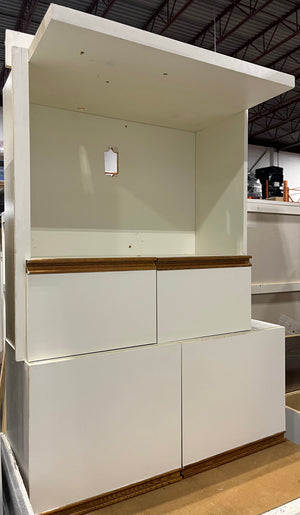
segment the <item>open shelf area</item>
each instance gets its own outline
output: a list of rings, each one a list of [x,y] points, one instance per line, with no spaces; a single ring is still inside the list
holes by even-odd
[[[120,24],[52,4],[28,49],[28,65],[30,184],[31,253],[33,257],[126,256],[177,255],[240,255],[246,252],[245,231],[245,182],[247,154],[247,109],[292,87],[295,81],[291,76]],[[118,153],[119,173],[113,177],[104,172],[104,154],[109,148]]]

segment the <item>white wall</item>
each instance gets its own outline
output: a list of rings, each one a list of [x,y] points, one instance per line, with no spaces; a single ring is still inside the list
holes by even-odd
[[[283,167],[284,180],[288,180],[288,185],[290,189],[300,187],[300,154],[293,153],[280,151],[282,152],[274,152],[274,160],[273,165]],[[248,156],[249,156],[248,163],[248,170],[252,167],[256,161],[264,152],[266,148],[261,146],[249,145]],[[272,148],[267,148],[267,152],[257,164],[254,169],[272,165]],[[300,201],[300,190],[298,195],[298,193],[291,191],[291,195],[294,201]]]

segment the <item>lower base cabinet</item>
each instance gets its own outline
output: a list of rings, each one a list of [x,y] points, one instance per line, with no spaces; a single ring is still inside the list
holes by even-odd
[[[188,465],[256,440],[284,431],[284,329],[269,324],[255,323],[251,331],[214,337],[140,347],[53,360],[28,363],[14,361],[14,350],[7,344],[7,435],[15,454],[27,486],[34,513],[38,514],[74,503],[173,471],[178,471]]]
[[[182,344],[182,390],[183,430],[183,467],[207,458],[281,432],[285,430],[285,356],[284,329],[274,325],[253,321],[252,331],[187,341]]]
[[[29,489],[30,500],[35,514],[63,506],[135,483],[181,467],[181,349],[179,344],[161,346],[155,345],[113,352],[99,353],[71,358],[38,362],[30,364],[12,363],[12,359],[8,359],[8,375],[17,374],[15,384],[20,391],[10,391],[8,402],[8,438],[14,450]],[[23,420],[16,429],[19,408],[18,401],[23,396]],[[28,399],[24,399],[24,389],[27,381]],[[9,347],[8,354],[14,353]]]

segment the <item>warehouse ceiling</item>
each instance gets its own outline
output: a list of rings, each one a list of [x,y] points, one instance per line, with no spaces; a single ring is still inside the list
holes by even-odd
[[[249,143],[273,147],[277,149],[300,153],[300,1],[290,0],[109,0],[56,0],[57,4],[90,13],[175,39],[274,69],[293,74],[296,78],[296,85],[295,89],[249,110]],[[5,28],[35,34],[38,27],[50,3],[46,0],[0,0],[0,86],[2,90],[8,72],[4,66],[4,50]]]

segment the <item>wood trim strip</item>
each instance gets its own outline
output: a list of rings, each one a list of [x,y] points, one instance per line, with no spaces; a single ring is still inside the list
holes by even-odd
[[[131,498],[154,490],[160,488],[205,471],[262,450],[271,446],[285,442],[284,431],[276,434],[231,450],[187,466],[182,469],[178,469],[126,487],[116,490],[91,498],[46,512],[40,513],[40,515],[82,515]]]
[[[249,455],[262,450],[271,446],[285,442],[284,431],[276,434],[256,441],[225,452],[198,462],[188,465],[182,469],[182,473],[183,479],[197,474],[217,467],[224,464]]]
[[[47,274],[70,273],[103,272],[108,271],[160,270],[204,269],[209,268],[249,267],[251,256],[214,256],[210,257],[194,256],[189,257],[157,258],[154,257],[110,258],[47,258],[31,259],[26,261],[26,270],[28,274]]]
[[[54,510],[41,513],[40,515],[82,515],[105,507],[131,498],[154,490],[179,481],[183,479],[180,473],[180,469],[178,469],[134,484],[111,492],[60,508],[54,509]]]
[[[223,268],[234,267],[247,267],[251,266],[250,260],[252,256],[246,255],[248,256],[243,255],[241,256],[197,256],[185,257],[157,258],[157,270],[169,270],[192,269]]]
[[[47,274],[70,273],[102,272],[117,271],[156,270],[156,258],[152,257],[134,257],[132,258],[62,258],[32,259],[26,261],[26,269],[28,274]]]

